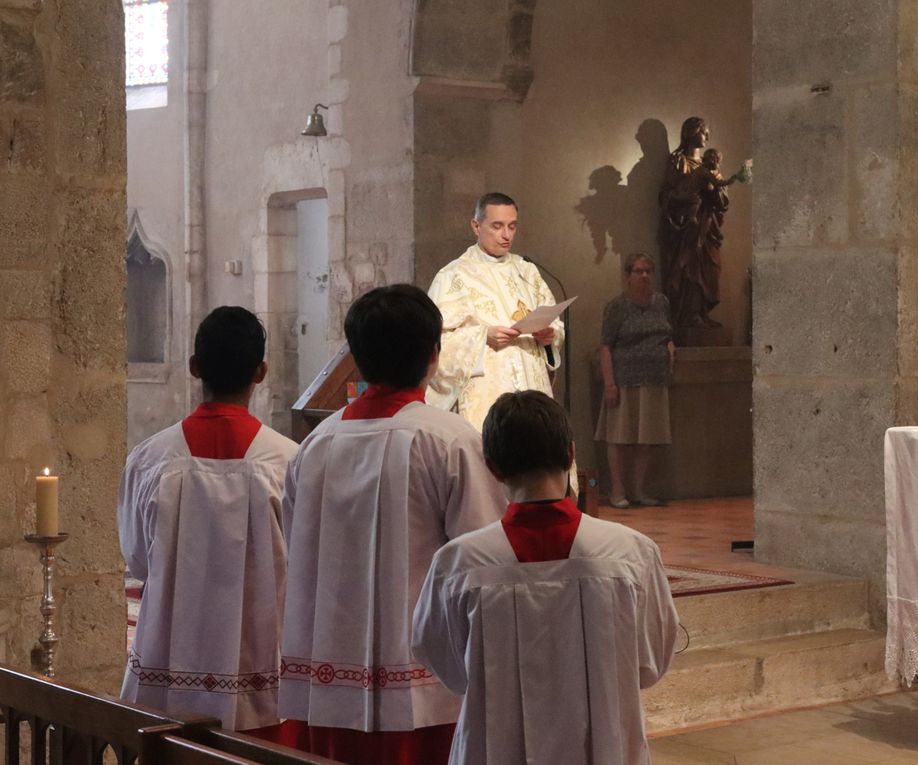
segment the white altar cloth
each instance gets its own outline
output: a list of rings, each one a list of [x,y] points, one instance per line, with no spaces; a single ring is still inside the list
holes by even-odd
[[[897,427],[886,430],[884,451],[887,545],[887,633],[885,669],[891,679],[900,679],[910,685],[918,674],[918,427]]]

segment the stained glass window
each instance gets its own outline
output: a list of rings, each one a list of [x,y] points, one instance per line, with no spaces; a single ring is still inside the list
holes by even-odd
[[[144,85],[166,83],[168,79],[168,27],[167,22],[168,0],[123,0],[125,19],[126,86]]]

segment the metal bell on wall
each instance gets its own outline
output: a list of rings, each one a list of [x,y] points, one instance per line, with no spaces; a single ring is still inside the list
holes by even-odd
[[[308,116],[306,126],[301,132],[302,135],[320,137],[327,136],[327,131],[324,122],[324,118],[319,112],[319,108],[328,109],[325,105],[319,103],[314,106],[313,112]]]

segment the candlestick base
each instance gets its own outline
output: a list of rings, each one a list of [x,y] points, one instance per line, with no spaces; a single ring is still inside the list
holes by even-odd
[[[53,576],[55,561],[54,549],[69,538],[69,533],[59,533],[55,535],[45,535],[33,534],[25,535],[25,541],[39,547],[43,574],[43,591],[40,609],[44,622],[43,631],[39,637],[40,649],[40,671],[46,676],[52,679],[55,675],[54,659],[59,639],[54,630],[54,622],[57,606],[53,594]]]

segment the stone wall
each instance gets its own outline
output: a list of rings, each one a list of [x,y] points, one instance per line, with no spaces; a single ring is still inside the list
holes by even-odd
[[[873,616],[881,621],[885,605],[885,563],[883,433],[891,425],[915,421],[915,335],[918,286],[914,277],[914,146],[916,132],[914,39],[918,29],[913,3],[882,0],[869,4],[825,0],[817,3],[757,2],[754,19],[753,111],[756,176],[754,191],[754,418],[757,557],[764,561],[869,578]]]
[[[21,538],[34,529],[34,475],[47,464],[61,476],[61,526],[71,537],[61,548],[56,593],[59,597],[60,676],[109,693],[118,689],[125,658],[125,611],[122,570],[115,525],[116,492],[124,457],[125,392],[125,345],[123,319],[125,208],[125,149],[123,20],[120,0],[86,3],[55,3],[38,0],[0,0],[0,125],[4,154],[0,169],[0,662],[26,669],[40,629],[39,598],[41,586],[37,551]]]

